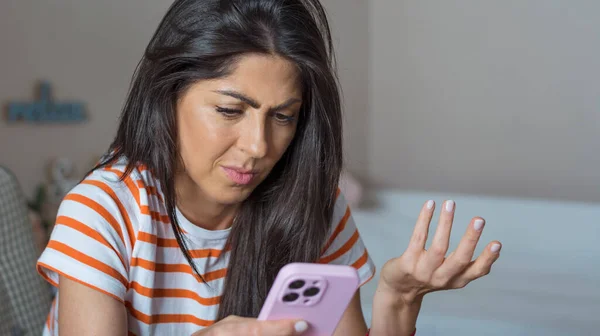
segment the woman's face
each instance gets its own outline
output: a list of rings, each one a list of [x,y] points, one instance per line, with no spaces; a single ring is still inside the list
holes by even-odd
[[[212,202],[230,205],[242,202],[267,176],[291,143],[296,131],[302,95],[298,72],[294,64],[280,57],[270,55],[250,54],[240,58],[236,64],[235,70],[229,76],[213,80],[200,81],[192,85],[178,101],[177,112],[180,154],[183,160],[184,178],[186,191]]]

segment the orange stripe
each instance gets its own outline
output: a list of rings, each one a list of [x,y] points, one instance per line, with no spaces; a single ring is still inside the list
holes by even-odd
[[[337,199],[339,196],[341,192],[341,189],[338,187],[336,191],[336,193],[335,198],[337,202]]]
[[[48,243],[47,247],[58,251],[74,259],[98,270],[114,278],[118,281],[122,283],[125,288],[128,288],[128,282],[126,278],[118,271],[102,262],[70,247],[60,242],[52,240]]]
[[[152,211],[150,210],[149,206],[141,204],[140,195],[139,189],[133,181],[130,175],[125,177],[124,181],[126,185],[130,191],[137,204],[140,209],[141,213],[145,215],[150,215],[152,219],[166,223],[170,223],[170,218],[166,215],[162,215],[158,212]],[[120,171],[115,169],[107,169],[107,170],[116,174],[124,174]]]
[[[108,171],[113,173],[124,179],[124,182],[139,206],[141,206],[140,196],[139,189],[135,184],[131,178],[130,175],[124,176],[124,172],[116,169],[110,168],[105,168],[105,171]]]
[[[202,281],[201,280],[188,264],[169,264],[155,263],[151,261],[139,258],[132,258],[131,262],[131,266],[135,266],[150,270],[157,272],[168,273],[184,273],[189,274],[195,277],[198,281]],[[205,273],[203,276],[206,281],[211,281],[226,277],[225,276],[227,271],[226,267],[221,269]]]
[[[358,270],[359,269],[367,262],[368,258],[368,254],[366,248],[363,254],[358,260],[354,262],[351,266]]]
[[[162,215],[158,212],[153,211],[149,211],[149,213],[144,213],[150,215],[152,219],[166,224],[170,224],[170,217],[169,219],[168,215]]]
[[[51,320],[54,307],[52,307],[47,317],[46,324],[47,329],[52,333],[52,330],[50,324],[50,320]]]
[[[55,305],[53,301],[52,309],[51,309],[50,326],[50,330],[54,331],[54,322],[57,306],[56,308],[56,303]]]
[[[375,274],[375,272],[373,272],[373,274],[365,281],[360,284],[359,287],[361,287],[365,284],[367,283],[374,278]]]
[[[161,194],[159,193],[157,188],[153,186],[146,186],[142,180],[138,180],[136,181],[138,188],[142,188],[145,189],[148,195],[152,195],[156,197],[161,201],[163,201]]]
[[[204,279],[207,281],[211,281],[223,278],[226,276],[227,270],[226,268],[222,268],[222,269],[217,270],[203,274]]]
[[[100,181],[94,180],[86,180],[81,182],[83,184],[92,185],[97,187],[101,189],[110,196],[116,204],[119,209],[120,213],[123,217],[128,234],[131,246],[133,248],[135,241],[135,237],[133,227],[131,222],[127,211],[122,204],[114,191],[106,184]]]
[[[111,245],[105,240],[105,238],[96,231],[92,229],[88,226],[72,218],[65,216],[59,216],[56,221],[56,225],[64,225],[73,229],[95,240],[113,250],[120,260],[124,268],[127,269],[128,265],[127,265],[119,252]]]
[[[52,322],[54,318],[54,314],[55,308],[56,298],[54,298],[52,302],[51,309],[49,313],[47,318],[46,325],[51,335],[53,334],[53,324]]]
[[[136,282],[132,282],[131,287],[138,293],[144,296],[151,298],[157,297],[166,298],[185,298],[194,300],[202,305],[207,306],[211,306],[216,305],[220,303],[220,296],[208,298],[203,298],[193,291],[182,289],[170,289],[166,288],[162,289],[152,288],[145,287],[140,284]]]
[[[222,252],[222,250],[214,249],[198,249],[194,250],[190,250],[189,252],[192,258],[219,258]]]
[[[344,229],[349,218],[350,218],[351,212],[349,206],[346,206],[346,211],[344,215],[338,224],[336,228],[332,234],[322,250],[322,253],[325,253],[329,248],[333,242],[337,237]]]
[[[365,265],[368,260],[368,252],[366,248],[362,256],[356,261],[351,265],[353,267],[358,270],[363,266]],[[376,272],[374,270],[372,275],[365,281],[360,284],[359,287],[362,286],[367,283],[374,277]]]
[[[54,287],[58,288],[58,283],[54,281],[49,277],[47,275],[44,271],[43,273],[41,266],[48,267],[46,264],[39,262],[36,264],[36,268],[39,274]],[[54,270],[53,268],[52,270]]]
[[[157,236],[149,233],[143,232],[139,232],[138,235],[138,240],[149,243],[155,244],[160,247],[179,247],[178,243],[177,243],[176,239],[157,238]]]
[[[106,171],[111,172],[117,175],[120,179],[123,178],[124,173],[125,172],[114,168],[113,169],[111,165],[108,165],[102,170]]]
[[[128,336],[136,336],[136,334],[132,333],[134,332],[128,331]]]
[[[157,244],[157,236],[152,234],[140,231],[137,236],[137,240],[140,241],[153,244]]]
[[[146,191],[147,189],[148,194],[156,196],[162,203],[163,200],[162,195],[161,195],[156,187],[152,186],[146,186]]]
[[[130,313],[133,317],[142,322],[148,324],[171,323],[190,323],[205,327],[212,325],[215,321],[209,320],[200,319],[192,315],[180,314],[164,314],[148,315],[141,312],[133,308],[133,305],[127,300],[125,304]]]
[[[170,224],[170,220],[168,216],[169,215],[163,215],[158,212],[150,210],[149,206],[140,206],[140,210],[142,214],[146,215],[150,215],[152,219],[158,221],[162,222],[166,224]]]
[[[149,243],[154,244],[160,247],[173,248],[179,248],[179,245],[176,239],[159,238],[155,235],[149,233],[143,232],[139,232],[137,237],[139,241],[141,241]],[[190,254],[193,258],[219,258],[223,251],[227,252],[229,249],[222,250],[216,249],[197,249],[195,250],[189,250]]]
[[[125,246],[125,242],[121,226],[109,211],[105,209],[102,205],[91,199],[85,196],[79,194],[71,193],[65,196],[64,200],[69,200],[77,202],[82,204],[97,212],[100,215],[107,221],[119,236],[121,241]]]
[[[124,181],[126,185],[135,199],[138,206],[141,206],[140,190],[139,189],[134,183],[130,176],[127,176]]]
[[[123,299],[122,299],[114,294],[109,292],[105,290],[90,284],[66,274],[61,271],[46,264],[38,261],[38,272],[48,281],[56,287],[58,287],[58,284],[54,282],[49,278],[48,278],[44,272],[42,272],[40,267],[46,268],[60,275],[73,281],[81,284],[98,291],[111,297],[123,303]]]
[[[321,263],[329,263],[333,261],[341,256],[351,249],[353,246],[357,241],[359,237],[359,235],[358,230],[355,230],[354,233],[348,241],[339,249],[330,255],[322,258],[318,261]]]

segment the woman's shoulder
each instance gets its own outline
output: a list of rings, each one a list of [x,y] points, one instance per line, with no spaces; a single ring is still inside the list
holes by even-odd
[[[135,184],[138,179],[135,172],[125,174],[127,163],[117,162],[113,164],[97,167],[86,175],[68,194],[80,194],[94,199],[111,198],[119,198],[122,200],[126,200],[128,185]]]
[[[150,172],[142,165],[134,165],[132,170],[128,170],[128,160],[120,159],[113,163],[95,168],[67,193],[61,203],[61,210],[75,216],[82,206],[84,206],[103,218],[110,217],[126,225],[134,225],[140,222],[140,216],[144,211],[148,212],[157,206],[157,202],[148,202],[149,194],[155,194],[161,196],[159,185]]]
[[[77,186],[81,189],[86,189],[90,192],[95,192],[108,195],[116,195],[123,199],[134,201],[140,205],[140,201],[141,193],[146,192],[150,189],[152,193],[160,192],[159,182],[144,164],[134,164],[129,167],[129,161],[125,158],[119,158],[115,162],[96,168],[87,175]],[[94,186],[97,188],[83,188],[88,185]]]

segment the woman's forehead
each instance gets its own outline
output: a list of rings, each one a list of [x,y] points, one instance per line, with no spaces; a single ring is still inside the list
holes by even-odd
[[[201,81],[195,85],[198,93],[202,92],[206,93],[233,92],[240,93],[260,104],[274,104],[276,105],[293,98],[298,99],[302,98],[301,82],[298,69],[294,63],[282,57],[270,55],[256,54],[250,54],[239,57],[231,71],[227,76],[211,80]]]

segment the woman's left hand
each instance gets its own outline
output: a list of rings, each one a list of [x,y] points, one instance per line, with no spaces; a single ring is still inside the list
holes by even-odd
[[[434,201],[428,201],[422,208],[407,249],[401,256],[388,261],[382,269],[378,291],[393,295],[408,304],[420,301],[425,294],[435,291],[462,288],[472,281],[486,275],[490,272],[492,264],[498,259],[501,245],[497,240],[489,243],[479,257],[472,261],[473,255],[485,223],[484,218],[476,217],[472,219],[466,232],[455,251],[446,256],[448,250],[450,234],[454,216],[455,205],[453,201],[446,201],[443,206],[438,226],[429,249],[425,249],[430,224],[435,206]]]

